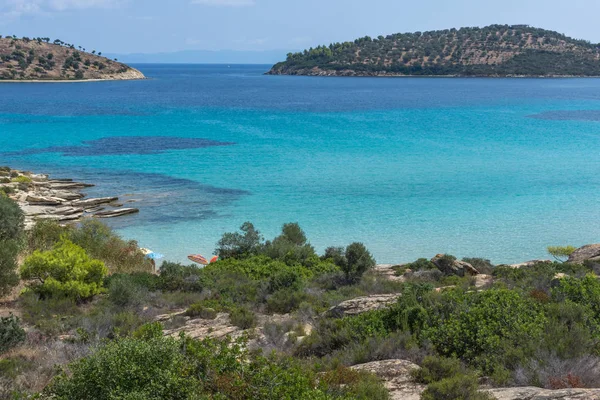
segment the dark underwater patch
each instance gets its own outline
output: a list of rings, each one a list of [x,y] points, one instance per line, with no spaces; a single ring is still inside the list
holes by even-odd
[[[529,116],[530,118],[546,120],[558,120],[556,121],[565,120],[592,121],[600,121],[600,110],[577,110],[573,111],[550,111],[537,114]]]
[[[132,136],[130,137],[109,137],[88,141],[84,141],[80,146],[52,146],[47,148],[26,150],[8,153],[14,155],[27,155],[47,153],[60,153],[64,156],[92,156],[115,155],[136,155],[159,154],[171,150],[178,150],[204,148],[218,146],[226,146],[236,144],[229,142],[223,142],[200,138],[191,138],[160,136]]]

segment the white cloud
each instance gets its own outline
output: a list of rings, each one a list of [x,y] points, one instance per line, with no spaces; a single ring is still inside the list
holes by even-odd
[[[97,8],[108,8],[118,6],[128,0],[0,0],[0,13],[4,17],[18,17],[24,15],[33,15],[80,9]]]
[[[255,0],[192,0],[190,4],[196,4],[209,6],[224,7],[238,7],[251,6],[255,5]]]

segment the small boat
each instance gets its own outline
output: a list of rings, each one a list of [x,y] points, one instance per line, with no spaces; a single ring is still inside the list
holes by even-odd
[[[218,258],[218,256],[213,256],[210,261],[210,263],[214,263],[214,262],[218,261],[219,256]]]
[[[208,265],[209,263],[207,259],[201,255],[197,254],[198,255],[190,255],[189,254],[188,259],[196,263],[203,265]]]

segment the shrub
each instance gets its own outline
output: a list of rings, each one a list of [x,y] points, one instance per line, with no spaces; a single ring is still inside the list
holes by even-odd
[[[42,219],[37,221],[31,230],[27,233],[28,247],[31,251],[38,250],[42,250],[44,251],[49,250],[57,244],[62,236],[69,233],[69,228],[63,227],[55,221]]]
[[[202,283],[200,279],[203,274],[202,270],[194,266],[184,266],[178,263],[167,262],[163,262],[160,271],[158,283],[158,287],[163,290],[172,291],[183,291],[190,292],[202,290]]]
[[[422,394],[420,399],[425,400],[494,400],[493,396],[484,392],[479,392],[479,387],[477,377],[471,374],[461,374],[436,382],[430,383]]]
[[[252,311],[245,307],[234,308],[230,314],[230,320],[232,324],[242,329],[249,329],[256,326],[256,315]]]
[[[421,368],[412,371],[411,374],[415,381],[420,383],[427,384],[455,376],[464,372],[464,368],[463,367],[458,359],[435,356],[429,356],[424,358]]]
[[[18,205],[11,199],[0,197],[0,242],[11,240],[20,240],[23,233],[24,216]]]
[[[281,235],[271,241],[267,241],[260,252],[273,259],[281,260],[290,265],[298,263],[303,265],[310,259],[317,256],[314,249],[307,241],[306,235],[297,223],[289,223],[283,225]]]
[[[7,240],[3,241],[0,241],[0,297],[10,292],[12,288],[18,284],[19,278],[16,272],[17,268],[17,259],[20,247],[16,240]]]
[[[133,278],[127,275],[121,275],[112,277],[108,286],[108,299],[114,304],[122,307],[129,306],[137,306],[143,303],[148,294],[147,289],[135,282]]]
[[[109,272],[102,261],[92,259],[86,254],[85,250],[66,239],[62,239],[51,251],[44,252],[36,251],[26,259],[21,269],[21,275],[23,279],[35,281],[29,287],[44,298],[56,296],[62,296],[80,300],[88,299],[103,291],[103,278]]]
[[[198,317],[202,319],[214,320],[217,316],[217,312],[215,309],[204,306],[201,302],[193,304],[186,310],[185,315],[189,317],[196,318]]]
[[[267,311],[271,313],[277,313],[284,314],[289,313],[297,309],[304,301],[308,300],[309,296],[303,291],[287,289],[283,289],[276,292],[267,298]]]
[[[470,264],[475,268],[482,274],[492,274],[494,267],[490,260],[481,258],[464,258],[461,260]]]
[[[18,176],[11,179],[12,182],[23,184],[30,184],[32,183],[32,179],[30,177],[24,176]]]
[[[70,365],[45,389],[43,396],[60,399],[86,400],[133,399],[233,399],[247,400],[288,399],[303,399],[326,400],[331,399],[320,389],[316,388],[314,374],[289,359],[279,360],[249,353],[244,340],[235,341],[206,339],[202,341],[186,338],[178,340],[150,335],[142,339],[125,338],[106,343],[93,354]]]
[[[494,289],[476,293],[464,293],[458,290],[444,292],[438,301],[427,307],[427,322],[423,332],[425,338],[429,339],[440,354],[447,356],[456,356],[468,363],[481,369],[486,373],[492,372],[496,367],[498,362],[505,357],[507,348],[517,348],[529,340],[539,340],[546,324],[547,320],[541,305],[530,298],[522,296],[514,291]]]
[[[71,232],[69,239],[74,243],[85,249],[89,255],[104,262],[109,269],[111,273],[153,272],[153,267],[151,261],[145,257],[139,248],[137,242],[133,241],[124,241],[108,227],[95,219],[86,219],[81,223],[79,227]]]
[[[412,270],[413,272],[420,271],[437,270],[437,268],[429,259],[423,258],[421,258],[405,266],[408,268]]]
[[[25,331],[21,327],[19,323],[19,318],[11,314],[10,316],[6,317],[0,317],[0,354],[4,353],[8,350],[14,347],[25,340]]]
[[[327,372],[322,375],[320,379],[320,384],[324,391],[341,396],[348,396],[344,398],[371,400],[386,400],[390,398],[387,390],[374,375],[364,371],[358,371],[341,366],[335,369]]]
[[[154,322],[152,323],[148,323],[141,326],[133,332],[132,337],[137,339],[146,340],[150,340],[155,339],[162,338],[163,334],[163,325],[159,322]]]
[[[195,391],[200,389],[197,380],[191,379],[189,368],[186,368],[185,358],[181,352],[179,344],[174,340],[158,338],[147,340],[126,338],[109,342],[92,355],[70,365],[68,369],[54,379],[44,394],[49,397],[53,396],[58,399],[91,399],[105,400],[118,398],[137,399],[186,399]]]
[[[259,251],[262,245],[262,237],[259,231],[255,229],[253,224],[249,222],[245,222],[240,228],[241,234],[240,232],[230,233],[225,233],[218,242],[215,252],[221,259],[245,257],[246,256],[258,254]]]
[[[341,267],[349,282],[354,282],[359,281],[364,273],[371,268],[375,266],[375,261],[370,253],[362,243],[351,243],[346,249],[345,253],[346,263]]]

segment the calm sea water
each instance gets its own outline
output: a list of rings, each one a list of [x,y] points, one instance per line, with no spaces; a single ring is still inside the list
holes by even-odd
[[[262,75],[267,66],[138,65],[150,79],[145,81],[48,84],[0,84],[0,163],[96,183],[89,195],[114,194],[141,209],[141,214],[110,221],[120,234],[180,262],[190,253],[210,254],[222,232],[233,231],[246,220],[252,221],[268,238],[274,237],[284,222],[299,221],[316,249],[362,240],[381,262],[402,262],[446,252],[461,256],[482,256],[497,262],[513,262],[545,256],[546,245],[580,245],[600,240],[600,79],[414,79],[279,77]]]

